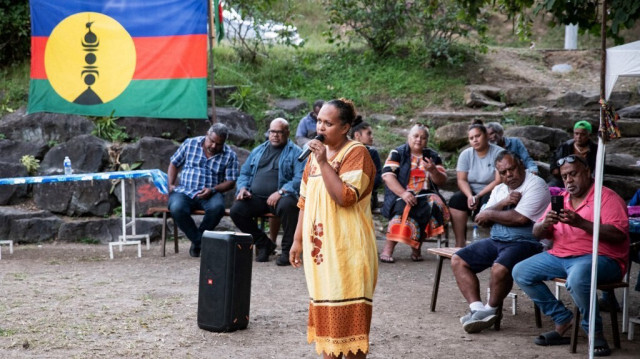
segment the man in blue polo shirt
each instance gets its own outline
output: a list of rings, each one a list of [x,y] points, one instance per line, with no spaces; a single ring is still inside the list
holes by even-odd
[[[208,130],[207,135],[186,139],[171,158],[168,170],[169,194],[169,209],[174,220],[178,226],[191,242],[190,255],[194,257],[200,257],[201,237],[205,230],[212,230],[217,226],[224,214],[224,202],[223,193],[232,189],[238,176],[238,162],[236,153],[225,143],[228,136],[228,129],[224,124],[216,123]],[[205,214],[199,227],[197,227],[191,215],[192,210],[204,210]],[[180,180],[178,183],[178,174],[181,170]]]

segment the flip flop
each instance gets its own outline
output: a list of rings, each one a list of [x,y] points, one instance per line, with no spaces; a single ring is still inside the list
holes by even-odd
[[[539,335],[534,341],[535,345],[545,346],[566,345],[570,344],[570,338],[564,337],[554,330],[553,331],[547,332]]]
[[[603,338],[595,338],[594,341],[594,356],[597,357],[609,356],[611,353],[610,347],[608,345],[607,341]]]
[[[381,253],[379,257],[381,262],[386,263],[395,263],[395,261],[393,257],[388,255],[382,254]]]
[[[424,260],[421,254],[420,249],[412,249],[412,253],[410,257],[412,261],[416,262],[420,262]]]

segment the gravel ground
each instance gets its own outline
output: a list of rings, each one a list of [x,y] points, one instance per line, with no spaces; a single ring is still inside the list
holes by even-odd
[[[181,241],[181,253],[160,257],[160,244],[153,244],[150,251],[143,250],[143,258],[137,258],[135,247],[127,247],[112,260],[108,260],[108,247],[103,245],[57,243],[17,246],[11,256],[5,245],[0,262],[0,358],[170,358],[250,358],[317,357],[313,346],[306,343],[307,293],[302,270],[277,267],[274,262],[254,263],[251,299],[251,317],[248,329],[231,333],[213,333],[199,329],[196,322],[199,266],[199,260],[188,257],[188,242]],[[511,303],[507,302],[501,331],[488,330],[474,335],[465,334],[457,320],[467,308],[448,267],[444,268],[437,312],[428,312],[431,291],[437,260],[425,252],[425,261],[416,263],[409,260],[410,250],[405,246],[397,246],[395,264],[381,264],[374,302],[370,358],[496,358],[585,357],[588,343],[582,335],[576,355],[570,355],[567,347],[537,347],[532,339],[543,330],[535,327],[531,302],[519,289],[514,290],[518,296],[517,316],[511,316]],[[640,357],[640,336],[630,343],[624,335],[621,350],[614,350],[613,357],[624,358]],[[631,313],[636,315],[640,304],[640,292],[631,292]],[[544,318],[544,331],[552,327],[550,321]],[[485,287],[488,279],[484,274],[480,279]]]

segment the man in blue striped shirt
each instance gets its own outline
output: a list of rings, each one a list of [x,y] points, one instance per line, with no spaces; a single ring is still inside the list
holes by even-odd
[[[207,135],[186,139],[171,158],[168,170],[169,190],[169,209],[174,220],[178,226],[191,242],[190,255],[199,258],[201,245],[201,236],[205,230],[212,230],[217,226],[224,214],[224,202],[223,193],[234,188],[238,173],[238,162],[236,153],[225,143],[228,136],[228,129],[224,124],[216,123],[208,130]],[[204,209],[205,213],[199,228],[191,216],[191,211]],[[178,172],[182,173],[178,183]]]

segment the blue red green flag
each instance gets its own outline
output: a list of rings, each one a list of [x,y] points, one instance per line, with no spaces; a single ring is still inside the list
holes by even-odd
[[[207,118],[207,0],[31,0],[32,46],[31,71],[28,112],[53,112],[100,116],[108,116],[114,111],[116,116],[131,116],[173,118]]]

